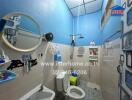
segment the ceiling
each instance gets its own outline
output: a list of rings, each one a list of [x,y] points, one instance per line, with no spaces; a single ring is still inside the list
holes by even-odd
[[[94,12],[99,11],[97,10],[101,9],[103,0],[65,0],[65,1],[71,12],[73,16],[78,16],[83,15]]]

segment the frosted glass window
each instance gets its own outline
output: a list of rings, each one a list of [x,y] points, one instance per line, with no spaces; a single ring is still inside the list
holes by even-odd
[[[126,71],[125,80],[127,87],[132,90],[132,79],[131,76],[132,78],[132,73],[128,71]]]
[[[130,25],[132,24],[132,8],[128,11],[127,16],[127,24]]]

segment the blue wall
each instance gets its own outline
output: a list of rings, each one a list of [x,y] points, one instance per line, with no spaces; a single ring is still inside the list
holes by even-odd
[[[74,33],[77,34],[81,34],[85,37],[82,39],[77,39],[76,44],[79,45],[89,45],[90,42],[93,41],[97,44],[95,45],[99,45],[102,44],[102,34],[100,30],[100,22],[101,14],[101,10],[95,13],[88,14],[83,16],[77,17],[74,18]]]
[[[68,44],[70,44],[70,41],[69,34],[71,34],[73,30],[72,31],[73,27],[72,26],[73,20],[72,16],[65,3],[64,0],[0,0],[0,18],[1,18],[7,14],[11,12],[22,12],[31,16],[39,23],[41,30],[42,33],[51,32],[53,32],[55,37],[54,41],[53,42]]]
[[[103,14],[108,0],[104,0],[103,6],[102,7],[102,11],[99,11],[95,13],[93,13],[78,17],[73,17],[65,3],[64,0],[25,0],[27,1],[19,0],[0,0],[0,18],[11,12],[22,12],[27,14],[33,17],[39,24],[41,29],[41,33],[51,32],[54,33],[55,38],[53,42],[66,44],[70,44],[71,40],[70,39],[70,34],[74,33],[75,34],[81,34],[86,38],[82,39],[77,39],[76,44],[79,45],[89,45],[90,42],[93,41],[98,45],[102,44],[104,40],[119,30],[120,30],[120,17],[112,17],[112,15],[103,30],[100,30],[100,21],[102,14]],[[120,0],[115,0],[115,6],[116,4],[120,5]]]
[[[110,17],[106,25],[102,31],[103,37],[103,42],[113,34],[120,30],[121,28],[121,17],[117,16],[110,16]],[[103,6],[102,9],[102,15],[104,13],[106,5],[108,1],[109,0],[104,0]],[[115,5],[120,5],[121,4],[121,0],[115,0],[113,7]],[[112,38],[111,39],[111,40],[114,39],[116,38],[114,37],[119,38],[120,37],[120,33],[116,35]]]

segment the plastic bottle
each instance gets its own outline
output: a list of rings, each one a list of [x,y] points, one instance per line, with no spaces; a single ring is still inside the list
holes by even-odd
[[[54,56],[54,61],[58,63],[61,63],[62,61],[62,57],[59,49],[57,47],[56,52]]]

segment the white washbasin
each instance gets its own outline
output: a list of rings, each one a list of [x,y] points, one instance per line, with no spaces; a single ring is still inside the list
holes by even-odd
[[[18,100],[53,100],[55,96],[55,92],[52,90],[44,86],[43,85],[43,90],[41,91],[39,91],[41,87],[41,84],[37,86],[37,87],[30,91],[25,95]]]

